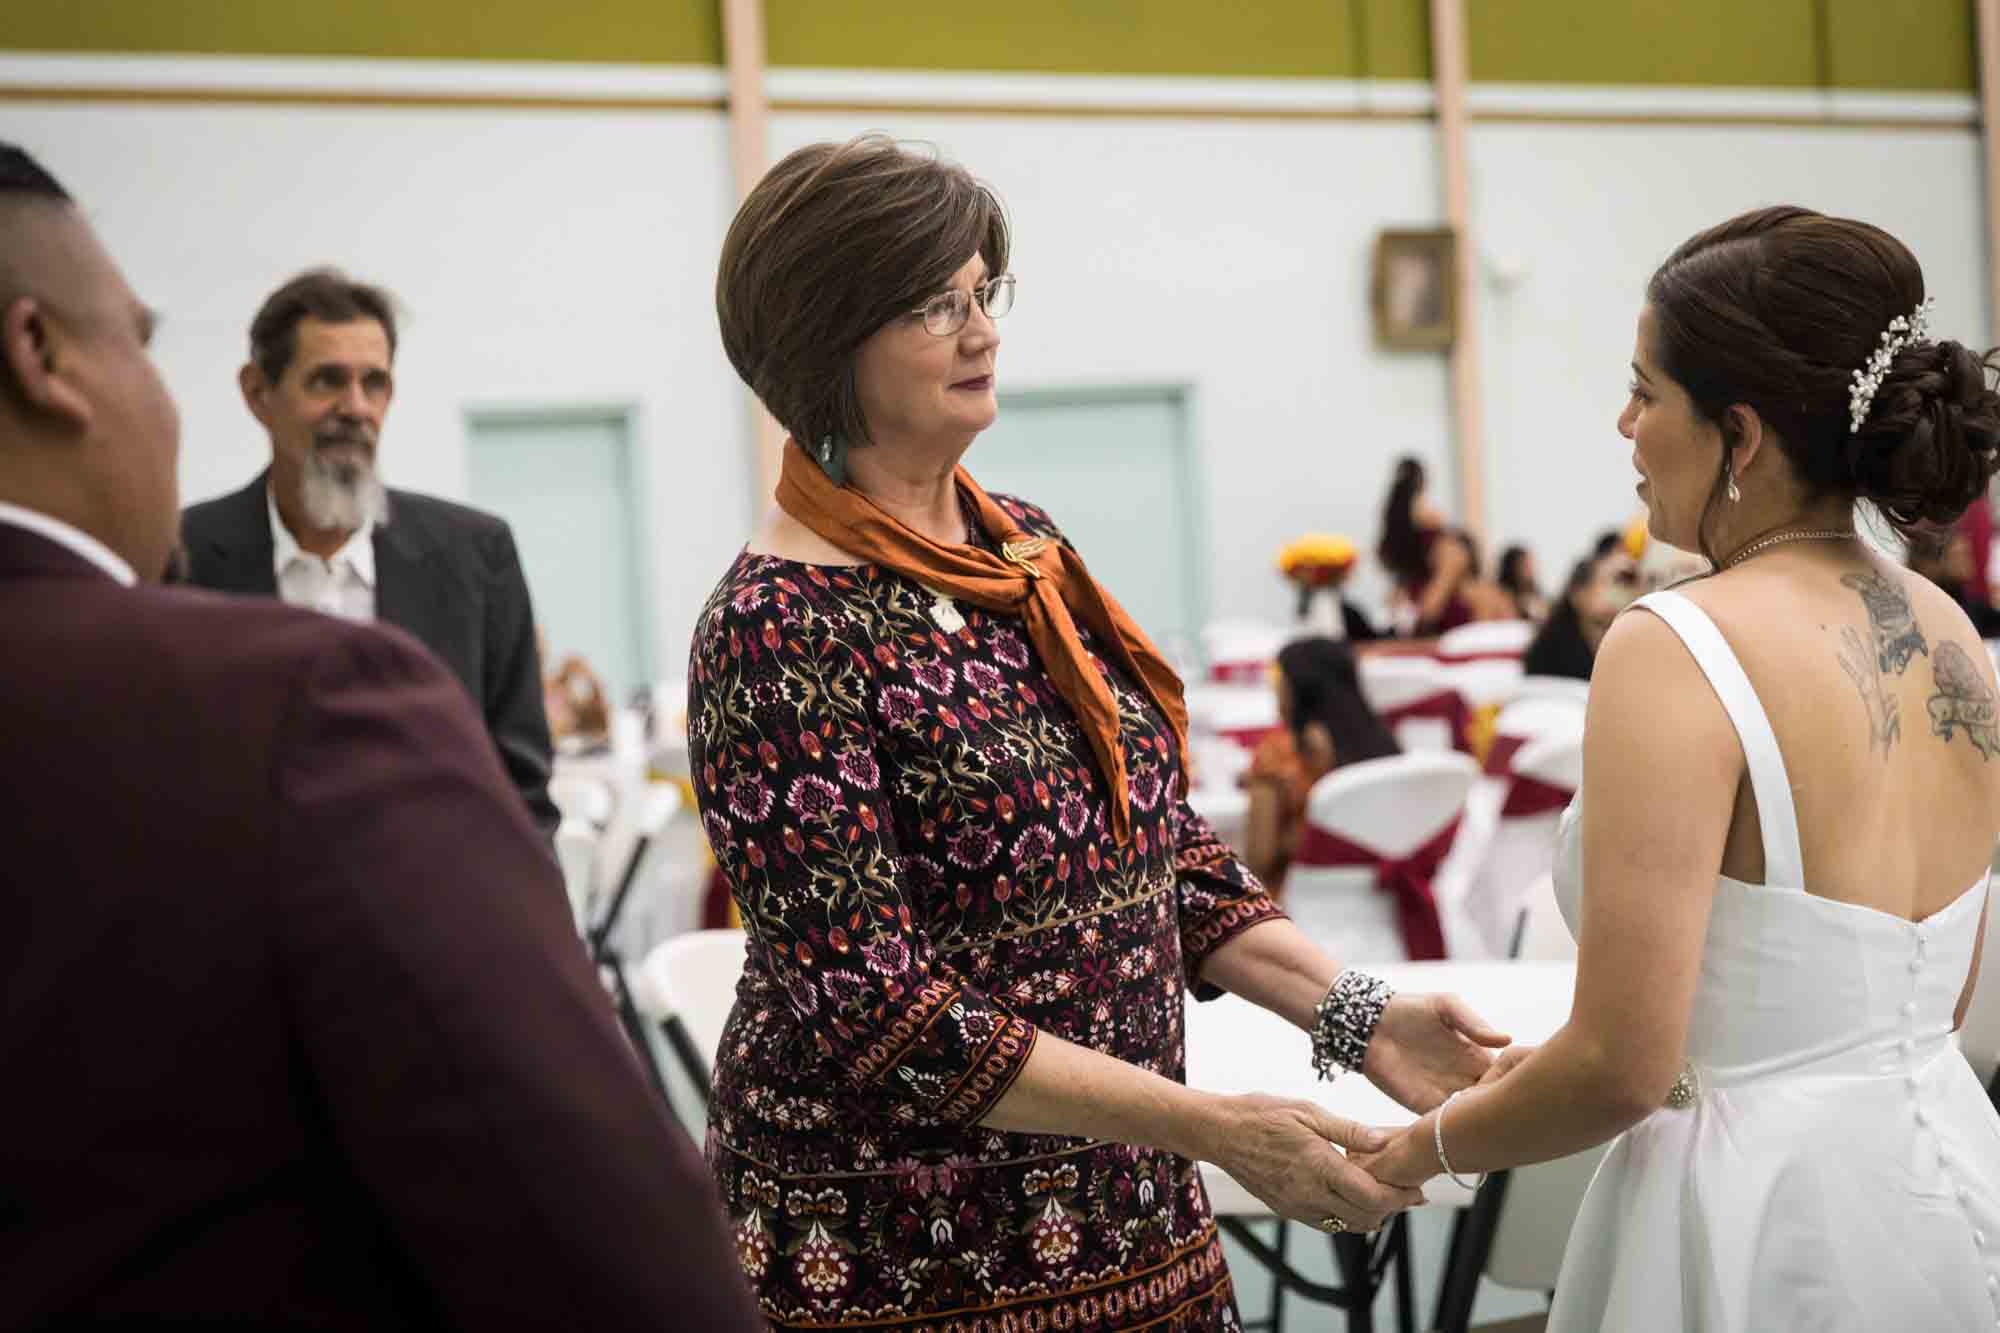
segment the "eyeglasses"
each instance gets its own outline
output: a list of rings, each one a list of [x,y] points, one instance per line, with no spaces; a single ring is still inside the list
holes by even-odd
[[[1014,275],[1007,273],[994,276],[972,290],[955,289],[933,296],[922,306],[907,313],[923,315],[925,331],[934,336],[943,337],[954,335],[963,329],[969,318],[972,300],[976,296],[982,309],[990,320],[1006,316],[1014,303],[1016,284]]]

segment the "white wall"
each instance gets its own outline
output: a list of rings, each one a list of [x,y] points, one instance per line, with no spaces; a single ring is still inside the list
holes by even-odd
[[[184,410],[183,493],[192,500],[238,485],[262,464],[266,449],[233,389],[248,320],[264,293],[302,266],[331,260],[396,289],[410,312],[383,462],[395,483],[454,497],[464,492],[464,411],[470,407],[637,404],[651,476],[658,665],[677,672],[695,611],[753,520],[742,394],[718,348],[713,311],[713,262],[733,204],[723,119],[716,113],[12,104],[1,127],[70,183],[142,293],[167,313],[158,355]],[[1370,548],[1392,458],[1421,454],[1450,502],[1448,383],[1440,355],[1378,352],[1368,332],[1367,272],[1372,234],[1383,225],[1432,225],[1439,215],[1433,131],[1425,122],[827,111],[773,116],[772,151],[873,128],[933,141],[992,183],[1011,206],[1022,295],[1006,326],[999,373],[1010,389],[1163,382],[1189,385],[1207,487],[1212,607],[1282,619],[1288,599],[1270,564],[1281,542],[1306,529],[1343,531]],[[1910,241],[1927,268],[1943,331],[1968,337],[1987,326],[1975,131],[1488,124],[1474,130],[1470,158],[1483,252],[1520,268],[1519,282],[1483,293],[1490,536],[1533,544],[1551,583],[1597,531],[1631,516],[1629,450],[1614,430],[1644,277],[1691,231],[1757,203],[1794,201],[1868,217]],[[1101,496],[1040,496],[1058,517]]]
[[[9,106],[0,133],[33,151],[83,204],[140,295],[164,312],[156,355],[183,412],[182,495],[191,501],[241,486],[268,461],[268,443],[241,404],[234,377],[246,354],[248,322],[264,296],[299,269],[329,261],[394,290],[405,308],[396,397],[382,438],[381,465],[392,484],[457,498],[464,493],[467,409],[547,405],[636,406],[641,455],[649,460],[658,670],[678,675],[698,605],[744,535],[750,506],[743,400],[720,349],[713,311],[713,267],[730,206],[725,124],[717,113],[526,112],[244,107]]]
[[[1592,534],[1638,513],[1630,448],[1614,428],[1629,383],[1634,327],[1648,277],[1672,248],[1700,229],[1758,205],[1792,203],[1875,222],[1903,240],[1916,253],[1939,307],[1934,329],[1972,344],[1988,327],[1978,138],[1972,130],[1745,128],[1642,126],[1488,125],[1472,134],[1469,156],[1484,256],[1523,273],[1514,285],[1486,283],[1482,297],[1490,532],[1496,544],[1521,539],[1536,547],[1545,586],[1556,585]]]

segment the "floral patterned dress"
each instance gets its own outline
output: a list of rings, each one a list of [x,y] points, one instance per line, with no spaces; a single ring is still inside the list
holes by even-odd
[[[1281,915],[1253,877],[1186,804],[1171,728],[1133,682],[1092,653],[1117,695],[1133,813],[1133,838],[1121,849],[1108,831],[1108,792],[1071,710],[1055,693],[1018,618],[959,605],[960,628],[927,588],[875,565],[815,566],[745,553],[736,560],[699,618],[692,655],[689,731],[698,807],[749,934],[747,966],[718,1052],[706,1150],[732,1222],[740,1261],[774,1327],[903,1330],[1234,1330],[1240,1326],[1218,1234],[1194,1165],[1172,1154],[1101,1141],[981,1129],[1044,1030],[1176,1080],[1183,1079],[1183,993],[1209,952],[1251,925]],[[1061,537],[1040,510],[996,496],[1031,534]]]

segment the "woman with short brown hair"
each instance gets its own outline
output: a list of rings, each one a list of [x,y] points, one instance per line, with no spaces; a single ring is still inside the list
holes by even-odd
[[[1418,1197],[1355,1172],[1335,1147],[1376,1141],[1309,1103],[1204,1094],[1182,1086],[1182,992],[1232,990],[1307,1029],[1320,1068],[1357,1068],[1418,1109],[1479,1078],[1500,1038],[1449,998],[1396,996],[1308,944],[1186,802],[1181,683],[1038,507],[980,489],[959,459],[995,416],[996,321],[1013,301],[1006,220],[994,195],[960,168],[871,137],[799,149],[776,166],[745,202],[722,249],[717,304],[729,359],[789,432],[775,509],[725,575],[694,631],[689,712],[691,754],[703,822],[749,933],[745,974],[718,1053],[708,1152],[765,1314],[778,1327],[922,1328],[984,1312],[1054,1328],[1128,1312],[1152,1329],[1224,1329],[1238,1326],[1221,1246],[1192,1158],[1216,1161],[1283,1215],[1334,1230],[1371,1228]]]

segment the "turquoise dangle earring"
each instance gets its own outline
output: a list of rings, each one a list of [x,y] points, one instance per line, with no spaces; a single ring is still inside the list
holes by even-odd
[[[844,486],[847,478],[847,446],[845,440],[837,434],[828,433],[821,440],[814,455],[817,462],[831,483],[836,486]]]

